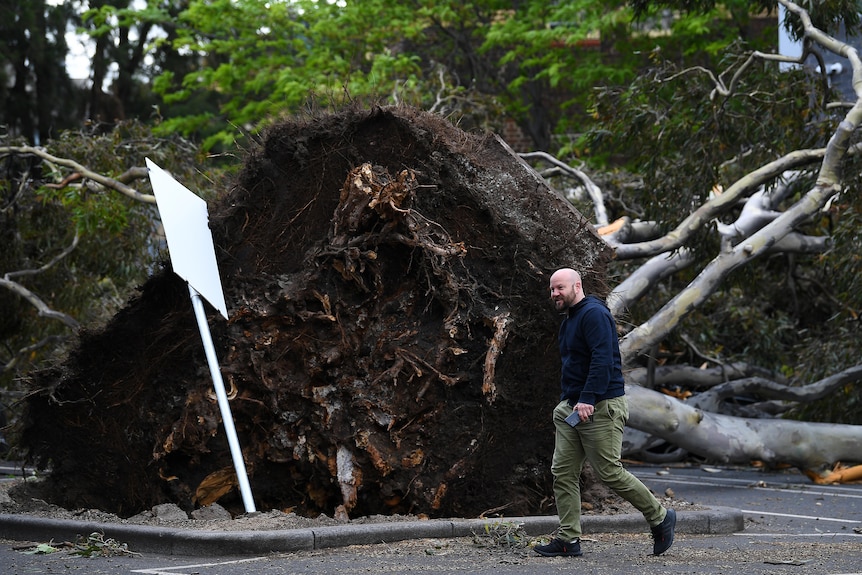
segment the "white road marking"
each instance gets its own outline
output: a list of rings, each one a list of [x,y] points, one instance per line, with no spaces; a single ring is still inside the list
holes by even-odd
[[[835,532],[813,533],[806,534],[804,533],[760,533],[738,532],[734,536],[753,538],[796,538],[800,537],[819,538],[835,538],[839,537],[862,538],[862,535],[853,533],[839,533]]]
[[[813,520],[824,521],[829,521],[843,523],[857,524],[862,523],[862,521],[845,519],[824,517],[789,514],[782,513],[768,512],[756,510],[748,510],[742,509],[741,511],[748,514],[763,515]]]
[[[727,480],[702,481],[682,479],[673,479],[666,477],[652,477],[639,475],[640,480],[652,480],[685,485],[706,486],[714,487],[720,486],[738,489],[750,489],[764,491],[784,492],[785,493],[792,492],[807,495],[813,495],[862,499],[862,493],[842,493],[838,491],[817,491],[809,489],[803,485],[789,485],[782,487],[766,487],[758,485],[746,480]],[[732,481],[743,483],[740,485],[733,485]]]
[[[146,575],[197,575],[196,569],[204,567],[216,567],[226,565],[231,565],[247,563],[263,560],[272,557],[261,556],[220,562],[186,565],[171,567],[167,567],[146,569],[132,570],[131,573],[140,573]],[[181,569],[191,569],[191,573],[183,573],[175,571]]]

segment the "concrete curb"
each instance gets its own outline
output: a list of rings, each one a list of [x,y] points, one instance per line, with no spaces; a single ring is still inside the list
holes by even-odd
[[[528,535],[535,536],[553,533],[559,524],[557,516],[539,516],[492,519],[465,519],[414,521],[401,521],[386,523],[349,524],[315,528],[251,531],[208,531],[42,518],[19,514],[0,514],[0,538],[23,541],[70,541],[97,531],[125,545],[132,551],[189,556],[235,556],[308,550],[399,541],[407,539],[468,537],[501,523],[519,523]],[[742,511],[730,508],[712,507],[702,511],[678,511],[677,533],[702,534],[728,534],[742,531],[745,527]],[[582,516],[583,533],[648,533],[643,516],[637,514]]]

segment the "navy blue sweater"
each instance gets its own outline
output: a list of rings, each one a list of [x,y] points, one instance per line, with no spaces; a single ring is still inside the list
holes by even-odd
[[[622,396],[625,392],[621,366],[621,359],[614,318],[605,304],[599,299],[593,296],[588,296],[570,308],[559,330],[559,345],[562,362],[561,381],[561,401],[568,399],[573,405],[578,402],[594,405],[600,401]]]

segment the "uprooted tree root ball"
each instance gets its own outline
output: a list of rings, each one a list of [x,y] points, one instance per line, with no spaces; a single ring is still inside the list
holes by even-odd
[[[278,123],[264,134],[261,146],[250,153],[233,189],[223,192],[209,210],[230,320],[211,313],[210,324],[257,507],[314,515],[426,514],[430,516],[475,516],[492,508],[510,516],[553,512],[549,469],[553,440],[550,412],[559,394],[556,316],[546,297],[548,276],[557,266],[577,266],[585,272],[586,290],[601,294],[608,251],[585,220],[495,136],[464,133],[440,117],[407,108],[351,109]],[[228,445],[186,287],[165,265],[103,330],[85,333],[66,363],[37,375],[22,439],[34,460],[51,467],[52,499],[67,508],[91,507],[127,516],[167,501],[189,509],[215,501],[237,512],[242,511]]]

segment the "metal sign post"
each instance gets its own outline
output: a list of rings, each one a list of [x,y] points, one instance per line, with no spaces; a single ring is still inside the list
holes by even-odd
[[[189,284],[189,290],[207,359],[224,425],[237,478],[245,509],[248,514],[256,511],[249,483],[245,464],[238,440],[233,419],[208,324],[202,300],[200,294]]]
[[[246,512],[251,513],[256,511],[241,450],[205,312],[202,298],[206,298],[227,320],[227,312],[216,261],[211,231],[209,229],[206,203],[147,158],[149,174],[164,228],[174,272],[187,282],[229,445],[238,483]]]

